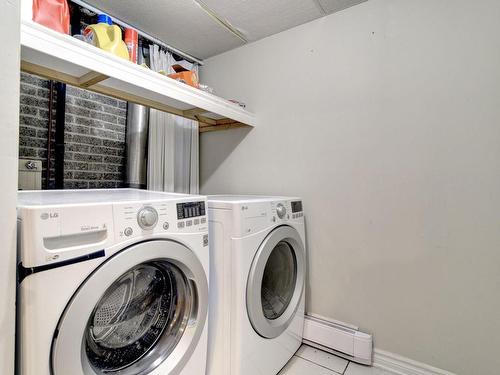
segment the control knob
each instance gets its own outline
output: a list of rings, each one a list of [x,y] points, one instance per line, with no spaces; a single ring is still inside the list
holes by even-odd
[[[280,203],[276,205],[276,211],[279,218],[282,219],[285,217],[286,213],[286,209],[284,205]]]
[[[137,218],[139,226],[143,229],[148,230],[153,229],[157,223],[158,221],[158,214],[156,210],[152,207],[143,207],[139,212]]]

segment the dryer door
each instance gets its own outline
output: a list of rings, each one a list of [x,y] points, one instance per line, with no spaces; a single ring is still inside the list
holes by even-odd
[[[287,226],[281,226],[273,230],[264,240],[258,250],[252,264],[247,284],[247,310],[250,321],[257,334],[267,338],[275,338],[285,331],[293,319],[298,307],[303,293],[305,276],[305,250],[298,232],[294,228]]]
[[[161,365],[164,374],[177,374],[184,366],[196,347],[206,322],[208,299],[208,283],[202,264],[191,250],[177,242],[165,240],[156,240],[131,246],[112,257],[90,275],[69,302],[55,332],[52,348],[52,367],[54,375],[148,374]]]

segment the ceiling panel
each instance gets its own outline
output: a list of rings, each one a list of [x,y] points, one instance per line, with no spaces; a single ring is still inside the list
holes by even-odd
[[[329,14],[343,10],[350,7],[361,3],[366,1],[368,0],[318,0],[319,3],[322,9],[328,14]]]
[[[314,0],[203,0],[209,7],[218,14],[229,21],[233,26],[242,31],[249,41],[254,41],[262,38],[285,30],[304,23],[311,21],[324,15],[321,9]]]
[[[146,32],[172,46],[196,57],[204,59],[235,48],[243,44],[241,40],[212,18],[193,0],[149,0],[145,1],[129,0],[84,0],[90,4]],[[205,5],[222,18],[227,20],[233,27],[241,31],[249,41],[254,41],[277,33],[368,0],[202,0]]]
[[[242,45],[242,41],[215,22],[194,2],[190,0],[150,0],[146,1],[128,0],[87,0],[88,3],[146,32],[170,45],[191,55],[202,59],[215,55]]]

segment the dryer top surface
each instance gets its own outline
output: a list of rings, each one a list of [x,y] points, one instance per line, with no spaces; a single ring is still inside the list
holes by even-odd
[[[208,195],[208,207],[216,208],[220,205],[229,205],[248,204],[266,202],[284,201],[295,200],[301,200],[297,197],[271,196],[249,195]]]

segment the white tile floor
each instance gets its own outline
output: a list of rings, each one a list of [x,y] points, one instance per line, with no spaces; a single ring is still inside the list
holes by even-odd
[[[303,345],[296,354],[278,375],[336,375],[340,374],[347,375],[394,375],[392,373],[368,366],[363,366],[333,355],[305,345]]]

